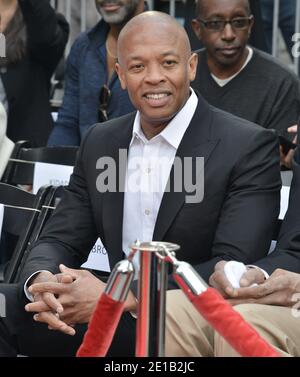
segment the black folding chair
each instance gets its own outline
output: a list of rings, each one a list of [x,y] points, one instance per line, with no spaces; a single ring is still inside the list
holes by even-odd
[[[63,186],[48,186],[47,194],[43,200],[39,213],[34,226],[31,232],[31,234],[28,240],[27,247],[23,249],[20,253],[15,252],[13,257],[10,262],[5,275],[4,281],[7,283],[14,283],[18,282],[22,270],[30,253],[31,247],[33,243],[37,241],[46,223],[51,216],[57,204],[60,199],[62,194]]]
[[[10,184],[9,183],[9,178],[11,174],[11,170],[13,166],[11,161],[13,161],[18,158],[19,153],[21,148],[26,148],[30,147],[30,143],[31,142],[23,140],[25,141],[20,141],[16,142],[13,150],[11,154],[10,158],[8,162],[2,177],[1,182]]]
[[[2,183],[0,183],[0,203],[4,205],[4,213],[0,246],[0,252],[3,256],[4,252],[9,260],[14,260],[14,265],[18,265],[27,247],[43,205],[50,191],[51,186],[46,186],[41,188],[36,195],[32,194],[13,186]],[[7,281],[6,274],[10,271],[11,267],[10,262],[2,264],[0,268],[0,282],[4,280]],[[10,281],[13,274],[10,274]]]
[[[15,149],[8,163],[1,182],[16,185],[18,184],[23,185],[33,185],[34,167],[36,162],[50,163],[54,164],[74,166],[75,164],[78,148],[77,146],[60,146],[50,147],[28,148],[25,142],[16,143]]]

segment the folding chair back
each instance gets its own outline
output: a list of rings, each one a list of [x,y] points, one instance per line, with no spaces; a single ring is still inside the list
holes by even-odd
[[[34,148],[22,147],[17,143],[17,149],[10,159],[3,177],[2,182],[14,185],[20,184],[23,185],[33,185],[34,167],[36,162],[50,163],[54,164],[74,166],[78,149],[76,146],[62,146]]]
[[[34,225],[30,233],[29,237],[27,241],[27,246],[22,249],[17,249],[14,254],[5,273],[4,282],[7,283],[14,283],[18,282],[22,270],[30,252],[31,247],[38,239],[46,223],[51,216],[53,212],[62,193],[62,186],[54,187],[56,186],[48,186],[47,191],[42,199],[39,212]]]
[[[4,214],[0,247],[0,251],[2,255],[5,253],[7,259],[15,259],[15,262],[18,263],[26,248],[40,213],[43,204],[51,187],[42,187],[36,195],[32,194],[10,185],[0,183],[0,203],[4,205]],[[4,265],[2,264],[0,271],[0,281],[3,281],[4,277]]]
[[[31,146],[29,141],[20,141],[16,142],[13,150],[2,177],[1,182],[5,183],[10,184],[10,178],[12,175],[12,169],[14,168],[14,164],[15,163],[11,162],[18,158],[20,151],[21,148],[28,148]]]

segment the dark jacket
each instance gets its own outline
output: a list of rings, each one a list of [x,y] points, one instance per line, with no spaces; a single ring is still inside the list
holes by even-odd
[[[300,274],[300,213],[299,209],[300,203],[300,128],[298,128],[298,147],[295,154],[293,166],[293,180],[292,180],[289,198],[289,206],[281,227],[276,248],[271,254],[255,263],[258,266],[266,270],[270,274],[277,268],[283,269]]]
[[[24,58],[17,63],[9,65],[1,70],[1,76],[6,93],[9,107],[8,116],[8,124],[7,133],[8,137],[14,141],[25,139],[30,140],[34,145],[39,146],[46,145],[48,137],[53,125],[49,100],[50,79],[59,61],[63,55],[64,49],[68,39],[69,27],[63,16],[57,15],[50,5],[48,0],[19,0],[19,2],[27,28],[27,52]]]
[[[171,183],[169,192],[165,192],[160,207],[154,231],[153,240],[173,242],[180,245],[181,249],[177,254],[178,258],[192,264],[206,281],[214,270],[214,265],[221,260],[237,260],[248,264],[264,256],[269,247],[279,211],[279,199],[281,183],[280,176],[278,145],[274,132],[262,128],[209,106],[200,96],[199,103],[193,118],[177,150],[177,155],[181,160],[185,157],[204,157],[205,164],[204,185],[204,199],[196,203],[187,203],[186,197],[191,194],[186,191],[185,184],[181,192],[174,190]],[[122,248],[122,234],[124,193],[121,191],[100,193],[96,186],[97,178],[101,172],[96,163],[100,157],[112,158],[116,163],[116,173],[119,168],[119,149],[128,149],[132,134],[134,114],[130,114],[90,129],[81,145],[77,162],[64,196],[46,227],[36,246],[32,250],[23,271],[22,282],[34,272],[45,269],[57,274],[59,264],[63,263],[70,267],[78,268],[87,258],[92,247],[99,235],[107,251],[111,268],[123,257]],[[195,181],[195,174],[199,174],[194,160],[192,173]],[[132,214],[137,217],[143,214]]]
[[[211,75],[207,62],[207,52],[205,48],[203,50],[198,51],[199,62],[196,77],[192,85],[194,89],[198,90],[201,94],[211,105],[269,129],[274,129],[283,132],[289,127],[297,123],[300,113],[300,82],[297,76],[283,64],[270,55],[253,48],[253,54],[252,58],[242,71],[224,86],[222,87],[218,85]]]

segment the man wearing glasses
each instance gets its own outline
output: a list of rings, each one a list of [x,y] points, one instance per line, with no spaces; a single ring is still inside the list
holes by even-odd
[[[271,56],[247,45],[254,22],[253,14],[251,14],[248,0],[197,0],[196,17],[192,22],[193,29],[199,39],[203,44],[205,48],[198,52],[199,58],[198,72],[193,87],[199,91],[210,104],[236,115],[270,129],[285,130],[296,123],[300,113],[300,100],[299,81],[297,76]]]
[[[48,145],[79,145],[84,134],[91,125],[121,116],[134,110],[126,91],[122,91],[115,69],[115,65],[117,58],[116,48],[118,35],[126,22],[134,16],[144,11],[144,0],[95,0],[96,7],[102,18],[96,26],[79,37],[75,42],[71,50],[67,63],[65,92],[62,106],[59,112],[57,121],[48,141]]]

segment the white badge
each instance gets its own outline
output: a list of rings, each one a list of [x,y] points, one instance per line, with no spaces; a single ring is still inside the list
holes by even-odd
[[[91,251],[87,260],[82,266],[82,267],[101,271],[105,272],[109,272],[111,271],[108,258],[107,252],[100,238],[99,237]]]
[[[68,185],[70,178],[71,173],[72,174],[73,170],[73,166],[54,164],[36,162],[35,165],[33,183],[33,193],[37,193],[38,190],[41,186],[48,185],[58,186],[63,185],[63,186]]]

